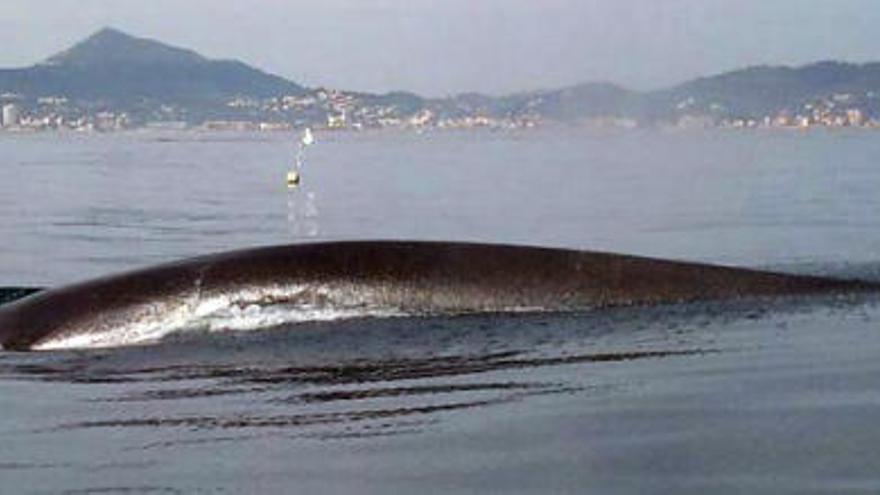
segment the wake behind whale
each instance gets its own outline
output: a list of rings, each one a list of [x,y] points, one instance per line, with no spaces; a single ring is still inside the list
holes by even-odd
[[[875,284],[603,253],[545,248],[463,243],[367,241],[305,244],[259,248],[204,256],[47,290],[0,307],[0,343],[6,350],[21,350],[113,346],[150,342],[181,330],[243,330],[272,327],[298,322],[345,318],[460,314],[486,312],[567,311],[617,306],[875,289]]]

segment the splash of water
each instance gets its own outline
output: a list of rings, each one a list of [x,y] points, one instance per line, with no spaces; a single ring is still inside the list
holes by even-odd
[[[317,194],[312,190],[298,191],[299,186],[297,182],[296,186],[288,188],[287,205],[287,212],[288,230],[291,237],[295,239],[314,239],[320,234],[319,219],[319,212],[317,204]],[[305,149],[315,143],[315,138],[310,128],[305,128],[298,142],[294,168],[291,172],[295,174],[297,178],[301,176],[301,171],[305,162]]]
[[[351,292],[330,287],[318,287],[306,285],[287,285],[265,288],[240,290],[224,294],[205,295],[195,290],[172,306],[163,308],[159,311],[144,311],[141,316],[122,326],[108,326],[105,330],[73,335],[63,335],[36,345],[33,349],[44,350],[99,348],[154,343],[169,335],[187,332],[231,332],[265,329],[306,322],[329,321],[370,317],[392,317],[407,316],[406,312],[399,308],[368,303],[368,298],[352,297]]]
[[[294,239],[313,239],[318,237],[320,233],[320,224],[319,217],[318,198],[316,192],[312,191],[289,191],[287,197],[287,215],[288,229],[290,236]]]

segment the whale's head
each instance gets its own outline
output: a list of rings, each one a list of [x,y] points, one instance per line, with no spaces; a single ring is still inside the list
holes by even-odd
[[[0,345],[6,350],[20,351],[31,350],[48,341],[75,336],[88,336],[102,333],[123,331],[134,324],[167,315],[172,309],[185,303],[185,299],[192,290],[193,281],[197,279],[197,270],[190,267],[172,264],[129,272],[37,292],[4,305],[0,306]]]

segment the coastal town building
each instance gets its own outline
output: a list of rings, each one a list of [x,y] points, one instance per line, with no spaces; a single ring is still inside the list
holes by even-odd
[[[14,104],[10,103],[2,106],[2,124],[4,128],[16,127],[20,124],[21,114],[19,107]]]
[[[506,107],[492,106],[489,97],[469,96],[430,100],[406,93],[375,95],[321,88],[297,94],[260,98],[249,96],[229,97],[216,106],[193,107],[178,103],[151,102],[147,104],[120,106],[82,102],[61,94],[47,95],[28,99],[14,94],[0,95],[2,130],[29,131],[73,130],[79,131],[112,132],[138,128],[165,129],[200,129],[216,131],[249,131],[282,132],[305,127],[330,130],[393,129],[527,129],[551,125],[563,125],[593,129],[675,128],[686,129],[730,128],[747,129],[880,128],[880,104],[872,94],[834,93],[763,114],[747,113],[739,116],[725,104],[690,97],[679,100],[672,111],[648,118],[611,111],[593,111],[585,107],[581,115],[561,120],[546,108],[551,102],[545,94],[537,93]]]

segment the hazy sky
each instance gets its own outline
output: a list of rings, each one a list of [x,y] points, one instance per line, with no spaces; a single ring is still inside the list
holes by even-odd
[[[315,0],[0,0],[0,66],[28,66],[106,26],[190,48],[215,58],[235,58],[305,84],[374,91],[406,89],[429,95],[442,95],[469,90],[497,93],[567,85],[592,80],[614,81],[640,90],[661,87],[693,77],[754,64],[800,64],[822,59],[880,60],[880,0]]]

